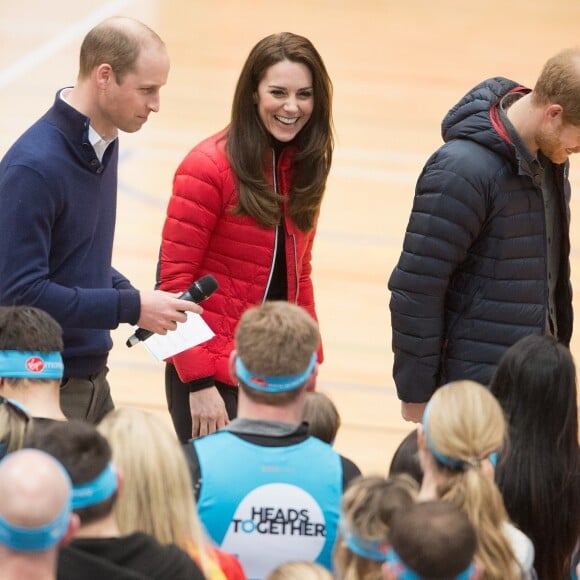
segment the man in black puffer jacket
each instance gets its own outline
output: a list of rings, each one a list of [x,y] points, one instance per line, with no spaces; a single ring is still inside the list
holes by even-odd
[[[438,386],[454,380],[469,379],[488,385],[501,354],[519,339],[530,334],[551,334],[567,346],[571,339],[573,318],[569,257],[569,155],[580,151],[580,50],[565,50],[547,61],[533,91],[501,77],[486,80],[467,93],[442,121],[442,135],[445,142],[428,160],[418,180],[413,205],[400,258],[389,280],[395,381],[404,419],[420,422],[425,404]]]

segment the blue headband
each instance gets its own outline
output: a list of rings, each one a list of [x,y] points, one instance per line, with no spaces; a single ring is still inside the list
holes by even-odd
[[[46,550],[55,545],[64,535],[68,528],[71,512],[70,500],[65,505],[55,519],[48,523],[42,526],[33,528],[17,526],[10,523],[0,515],[0,543],[5,545],[14,550],[28,552]]]
[[[425,434],[428,448],[437,460],[444,465],[454,469],[465,469],[469,467],[479,467],[481,459],[469,460],[463,460],[444,455],[436,449],[431,437],[427,425],[432,399],[427,404],[424,411],[422,423],[423,431]],[[493,466],[496,467],[498,455],[497,452],[491,452],[488,457]]]
[[[239,356],[236,356],[235,368],[237,376],[244,384],[251,388],[264,392],[271,392],[275,393],[293,390],[302,386],[311,374],[316,363],[317,356],[314,352],[306,369],[301,373],[293,375],[268,376],[257,373],[252,373],[247,369]]]
[[[385,559],[393,568],[393,572],[397,574],[397,580],[422,580],[422,577],[408,567],[400,558],[392,547],[388,551]],[[475,566],[472,562],[468,568],[455,577],[454,580],[469,580],[476,570]]]
[[[386,540],[370,540],[358,537],[352,533],[349,529],[345,519],[341,517],[339,521],[339,530],[342,538],[350,551],[359,556],[366,559],[383,562],[386,561],[386,556],[389,546]]]
[[[96,479],[85,483],[73,486],[73,496],[72,503],[73,509],[83,508],[97,504],[107,499],[113,495],[118,488],[117,474],[113,465],[109,463]]]
[[[63,507],[58,515],[50,522],[38,527],[24,527],[15,525],[9,522],[0,515],[0,543],[16,551],[28,552],[39,551],[43,551],[49,549],[62,539],[68,528],[72,511],[71,498],[71,490],[72,488],[69,476],[65,469],[58,463],[59,467],[66,478],[68,490],[68,500]]]
[[[61,379],[63,377],[64,367],[61,355],[57,352],[44,353],[40,352],[8,350],[0,350],[0,377],[9,378]]]

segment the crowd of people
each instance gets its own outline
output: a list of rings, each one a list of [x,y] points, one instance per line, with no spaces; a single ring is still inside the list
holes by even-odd
[[[333,153],[332,84],[320,54],[307,38],[288,32],[268,35],[253,47],[239,75],[228,126],[191,149],[177,169],[162,234],[155,290],[139,291],[111,263],[116,204],[118,131],[136,132],[159,107],[159,95],[169,73],[169,54],[159,35],[138,20],[114,16],[91,29],[82,43],[77,84],[58,91],[53,107],[19,139],[0,162],[0,526],[1,578],[75,579],[342,580],[562,580],[576,577],[580,566],[580,462],[576,368],[569,347],[572,330],[570,271],[568,156],[580,150],[580,50],[566,50],[548,60],[533,90],[499,77],[482,82],[456,104],[443,121],[444,145],[429,159],[419,179],[401,256],[390,278],[395,382],[405,420],[417,422],[391,458],[388,477],[365,473],[333,447],[342,420],[330,394],[317,390],[317,373],[324,358],[311,277],[312,247]],[[163,336],[190,314],[202,314],[216,336],[165,361],[166,400],[173,430],[157,415],[135,408],[116,408],[107,378],[110,330],[125,322]],[[208,272],[216,277],[218,288],[202,307],[177,296]]]
[[[0,307],[0,478],[0,549],[9,579],[37,569],[39,578],[206,578],[214,580],[335,578],[345,580],[486,578],[500,580],[571,578],[580,555],[580,469],[575,366],[569,350],[548,336],[527,336],[505,352],[489,387],[469,380],[451,382],[437,389],[426,407],[421,425],[404,438],[391,461],[388,477],[362,473],[355,464],[335,451],[332,445],[340,426],[340,415],[330,396],[316,391],[318,326],[303,308],[285,301],[269,301],[244,311],[235,333],[229,372],[239,388],[237,417],[217,432],[181,443],[176,433],[158,415],[127,406],[112,410],[96,425],[57,413],[59,376],[63,375],[61,331],[51,315],[28,306]]]

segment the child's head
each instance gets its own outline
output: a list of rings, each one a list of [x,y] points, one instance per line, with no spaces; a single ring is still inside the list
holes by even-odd
[[[387,557],[387,563],[384,568],[384,574],[387,579],[408,578],[428,578],[434,580],[468,579],[474,571],[473,562],[477,545],[476,533],[466,514],[459,508],[449,502],[435,500],[417,503],[395,513],[391,521],[390,538],[390,547]]]
[[[316,391],[308,393],[306,397],[302,416],[302,420],[309,424],[309,430],[310,434],[327,443],[332,445],[336,437],[341,421],[338,411],[334,403],[329,396],[322,392]]]
[[[389,470],[389,476],[405,473],[413,478],[421,486],[423,478],[423,473],[419,457],[418,446],[417,429],[414,429],[401,441],[392,458]]]
[[[388,479],[378,476],[360,476],[351,483],[343,495],[339,532],[334,553],[334,567],[340,578],[365,578],[369,575],[379,575],[381,566],[384,561],[389,542],[390,523],[393,516],[400,509],[407,509],[414,504],[418,489],[416,482],[406,475],[399,475]]]
[[[316,563],[308,561],[292,561],[281,564],[269,573],[266,580],[332,580],[333,576],[326,568]]]

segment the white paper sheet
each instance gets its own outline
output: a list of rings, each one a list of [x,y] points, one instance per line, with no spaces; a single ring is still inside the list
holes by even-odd
[[[143,344],[147,350],[155,360],[161,361],[210,339],[214,336],[213,332],[199,314],[188,312],[187,321],[183,323],[178,323],[176,330],[170,331],[165,335],[154,334],[145,340]]]

